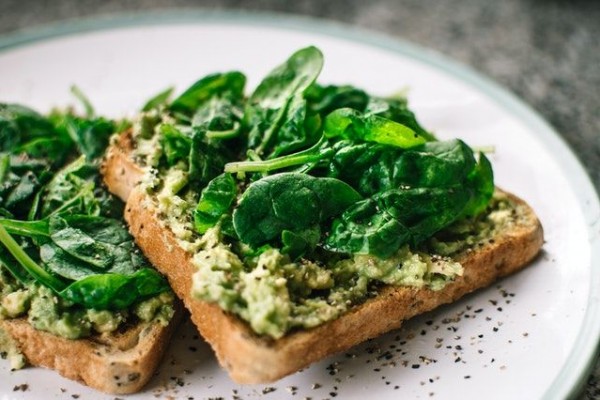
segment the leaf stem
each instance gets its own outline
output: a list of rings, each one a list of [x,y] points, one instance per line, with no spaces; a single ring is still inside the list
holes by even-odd
[[[18,262],[40,283],[48,287],[57,293],[61,292],[66,286],[66,285],[63,281],[52,275],[45,270],[31,258],[6,230],[2,224],[0,224],[0,241]]]
[[[39,237],[50,237],[48,221],[47,220],[31,221],[25,221],[10,219],[0,218],[0,227],[2,227],[10,234],[15,234],[20,236],[24,236],[32,238]]]
[[[244,172],[268,172],[273,170],[285,168],[298,165],[310,163],[319,161],[327,155],[329,151],[322,151],[321,148],[322,144],[327,140],[323,136],[316,144],[306,150],[272,159],[260,161],[247,161],[227,163],[225,166],[224,171],[229,173]]]

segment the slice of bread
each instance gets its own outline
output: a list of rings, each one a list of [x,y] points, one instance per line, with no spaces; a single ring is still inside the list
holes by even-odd
[[[13,344],[25,357],[30,365],[53,369],[68,379],[77,381],[100,391],[113,394],[128,394],[138,392],[152,377],[158,365],[182,314],[181,310],[177,310],[167,327],[158,322],[138,323],[113,333],[99,334],[83,339],[72,340],[34,329],[25,318],[0,320],[0,329],[12,339]]]
[[[182,299],[199,331],[213,348],[220,363],[229,373],[232,379],[240,383],[264,383],[273,381],[299,370],[318,360],[399,327],[407,319],[453,301],[475,290],[488,286],[497,279],[522,269],[538,254],[543,243],[543,229],[533,210],[519,198],[506,194],[516,209],[515,223],[492,239],[478,245],[474,250],[464,251],[454,258],[462,264],[464,270],[462,275],[437,292],[424,288],[386,286],[375,297],[354,308],[339,318],[308,330],[294,331],[277,340],[255,334],[245,322],[215,305],[191,298],[192,274],[196,271],[190,261],[191,255],[180,247],[173,233],[162,223],[152,200],[136,183],[142,179],[143,173],[130,157],[132,142],[129,133],[125,133],[109,148],[103,169],[105,182],[111,191],[127,202],[125,217],[138,245],[157,269],[167,276],[176,294]]]

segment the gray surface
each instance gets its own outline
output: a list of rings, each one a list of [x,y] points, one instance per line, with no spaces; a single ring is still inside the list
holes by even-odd
[[[0,0],[0,34],[7,33],[68,19],[128,11],[199,7],[210,9],[264,10],[300,14],[331,19],[381,32],[431,48],[460,61],[490,77],[516,94],[541,114],[563,137],[579,157],[591,177],[596,189],[600,191],[600,126],[600,1],[518,0],[491,1],[483,0],[438,1],[432,0],[374,0],[366,1],[304,0],[288,1],[274,0],[168,1],[152,0],[106,1],[84,0],[25,1],[21,0]],[[597,368],[584,391],[583,398],[600,399],[600,370]]]

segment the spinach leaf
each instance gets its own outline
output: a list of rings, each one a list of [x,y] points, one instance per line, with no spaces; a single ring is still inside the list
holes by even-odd
[[[126,275],[114,273],[90,276],[72,283],[60,292],[61,297],[86,307],[102,310],[107,309],[125,309],[134,303],[169,290],[169,287],[164,278],[155,270],[151,268],[143,268],[130,275]]]
[[[205,132],[195,128],[192,139],[188,162],[189,168],[189,179],[191,184],[203,187],[212,179],[219,175],[223,170],[225,163],[225,151],[220,151],[219,146],[213,145],[206,140]]]
[[[188,159],[192,145],[192,136],[193,132],[190,128],[177,126],[170,124],[160,124],[159,131],[160,136],[159,140],[168,166],[171,167],[178,163],[179,161]]]
[[[367,105],[364,110],[365,114],[370,115],[376,115],[380,117],[388,119],[406,126],[410,128],[420,136],[424,138],[428,141],[436,140],[435,136],[430,132],[424,129],[417,120],[415,115],[408,107],[408,103],[406,97],[402,96],[397,96],[386,98],[376,97],[371,97]]]
[[[192,185],[203,187],[212,179],[222,172],[225,161],[226,152],[219,146],[208,141],[204,130],[181,125],[162,124],[159,129],[160,135],[160,140],[165,158],[168,166],[173,166],[180,162],[184,162],[187,166],[189,175],[189,180]]]
[[[145,297],[157,294],[169,288],[158,272],[148,268],[148,264],[136,248],[132,239],[122,222],[107,218],[82,215],[71,215],[63,217],[55,216],[47,220],[34,221],[0,220],[0,240],[22,268],[17,273],[25,271],[30,275],[62,297],[89,308],[102,309],[124,308]],[[16,243],[9,232],[33,238],[40,246],[39,264]]]
[[[348,160],[354,161],[358,156],[360,160],[367,158],[371,163],[378,158],[382,149],[388,148],[392,151],[396,149],[405,149],[419,146],[426,142],[425,138],[417,134],[411,129],[396,122],[373,115],[368,115],[350,108],[343,108],[330,113],[325,119],[323,129],[323,135],[318,142],[305,150],[275,158],[261,161],[249,161],[233,162],[225,165],[225,172],[260,172],[265,173],[280,169],[294,167],[301,167],[305,173],[319,163],[328,164],[336,161],[331,158],[340,153],[342,159],[348,154],[348,150],[352,149],[353,156]],[[352,168],[345,168],[345,171],[357,175],[361,173]]]
[[[383,257],[389,256],[405,244],[416,245],[463,216],[478,214],[486,207],[494,191],[493,174],[488,160],[481,154],[477,163],[471,149],[460,140],[444,142],[431,142],[399,153],[382,147],[377,151],[349,146],[335,156],[332,165],[335,175],[358,188],[360,193],[371,197],[356,204],[334,221],[327,245],[331,250],[355,253],[368,253]]]
[[[352,206],[333,222],[331,232],[326,241],[327,248],[333,251],[361,254],[371,254],[382,258],[386,258],[392,255],[403,245],[408,244],[415,246],[435,233],[456,220],[461,214],[469,200],[470,194],[459,187],[452,188],[433,188],[393,189],[375,195]]]
[[[17,156],[6,153],[0,153],[0,207],[6,211],[5,215],[12,217],[27,218],[31,209],[35,208],[36,200],[38,194],[42,187],[47,183],[51,176],[51,163],[43,159],[30,159],[22,155]]]
[[[351,108],[360,111],[364,111],[369,101],[369,95],[364,91],[349,85],[339,86],[333,85],[325,86],[321,86],[315,83],[308,88],[304,96],[308,102],[309,110],[324,117],[335,110],[342,108]]]
[[[227,213],[231,207],[237,195],[237,188],[234,180],[230,174],[221,174],[209,182],[205,188],[201,191],[200,199],[194,212],[194,222],[196,231],[202,234],[212,227],[216,225],[223,215]]]
[[[406,150],[398,149],[388,146],[363,143],[355,144],[349,141],[338,142],[334,147],[335,152],[328,167],[327,175],[343,180],[358,190],[362,195],[369,196],[379,192],[403,186],[418,187],[447,187],[465,182],[476,166],[476,161],[472,150],[463,142],[459,140],[450,140],[444,142],[434,141]]]
[[[427,139],[421,136],[412,129],[407,126],[379,116],[371,114],[364,114],[359,111],[349,108],[341,108],[332,112],[325,118],[323,130],[324,134],[327,138],[341,138],[356,141],[364,141],[390,145],[401,148],[410,148],[425,143]]]
[[[304,174],[294,173],[282,173],[263,178],[254,182],[246,189],[233,213],[233,224],[236,232],[241,241],[255,248],[281,237],[282,232],[289,231],[299,235],[307,229],[312,229],[317,225],[338,214],[346,208],[360,199],[360,195],[344,182],[330,178],[319,178]]]
[[[321,232],[319,225],[313,225],[313,226],[299,232],[295,232],[288,230],[284,230],[281,235],[282,249],[282,253],[289,255],[292,260],[297,259],[310,252],[312,252],[320,240]]]
[[[29,108],[21,105],[0,103],[0,151],[15,155],[26,154],[28,158],[40,158],[45,159],[55,166],[62,164],[68,157],[73,144],[69,136],[56,130],[51,121]]]
[[[338,218],[333,221],[330,233],[326,240],[325,247],[331,251],[361,254],[370,254],[385,258],[395,252],[402,244],[410,241],[410,233],[408,228],[384,209],[380,209],[376,199],[366,199],[355,204],[348,209]]]
[[[95,181],[98,177],[98,172],[97,167],[86,162],[85,156],[82,156],[77,159],[60,170],[54,176],[44,189],[43,198],[39,211],[42,218],[46,217],[52,214],[68,213],[98,215],[100,212],[100,204],[94,191],[95,187]]]
[[[141,110],[141,111],[145,112],[165,106],[168,104],[170,96],[171,96],[174,90],[174,87],[170,87],[153,96],[153,97],[146,101]]]
[[[236,98],[242,98],[246,80],[245,76],[241,72],[234,71],[232,72],[212,74],[205,77],[196,82],[189,88],[172,102],[169,108],[173,112],[189,118],[193,115],[200,106],[214,97],[225,97],[232,96]]]
[[[109,143],[109,139],[116,130],[115,124],[111,121],[101,117],[95,118],[82,118],[70,113],[61,114],[55,113],[50,117],[59,132],[59,135],[67,134],[78,149],[79,153],[84,155],[89,160],[95,160],[101,157]]]
[[[313,144],[318,140],[318,115],[310,115],[304,95],[306,91],[315,81],[323,66],[323,55],[316,47],[307,47],[296,52],[285,62],[269,73],[261,82],[249,98],[245,108],[244,123],[249,131],[248,138],[248,146],[263,158],[269,158],[288,153]]]
[[[223,139],[235,137],[239,134],[241,127],[241,120],[243,116],[243,110],[245,77],[239,73],[229,73],[229,85],[223,86],[220,90],[212,92],[212,95],[196,105],[191,121],[191,126],[199,130],[203,131],[207,139]]]
[[[462,217],[474,216],[484,211],[493,195],[495,189],[492,165],[484,153],[479,153],[479,161],[469,175],[467,179],[467,186],[472,190],[473,195],[464,210]]]

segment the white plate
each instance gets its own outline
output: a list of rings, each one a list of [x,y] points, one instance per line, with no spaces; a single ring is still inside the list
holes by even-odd
[[[537,211],[547,232],[543,255],[527,270],[453,304],[407,323],[404,328],[315,365],[273,385],[242,386],[234,384],[218,366],[208,346],[194,336],[194,330],[187,326],[175,339],[156,378],[150,384],[145,392],[130,398],[286,398],[418,398],[505,399],[565,398],[580,387],[593,360],[600,327],[598,300],[600,288],[600,209],[597,196],[579,163],[554,131],[522,102],[483,77],[436,54],[406,43],[320,21],[268,15],[189,13],[185,15],[150,15],[74,23],[0,40],[0,101],[25,103],[42,111],[74,103],[68,88],[75,83],[91,98],[99,113],[114,116],[132,115],[149,96],[172,84],[182,90],[199,77],[215,71],[238,69],[247,73],[251,89],[265,73],[299,48],[313,43],[322,49],[327,59],[320,83],[351,83],[384,95],[408,87],[410,102],[423,123],[442,138],[461,137],[473,145],[495,145],[496,151],[492,157],[498,185],[524,197]],[[0,362],[0,398],[71,398],[74,394],[86,399],[109,398],[40,368],[10,372],[6,361]],[[26,392],[18,390],[21,384],[28,384]]]

